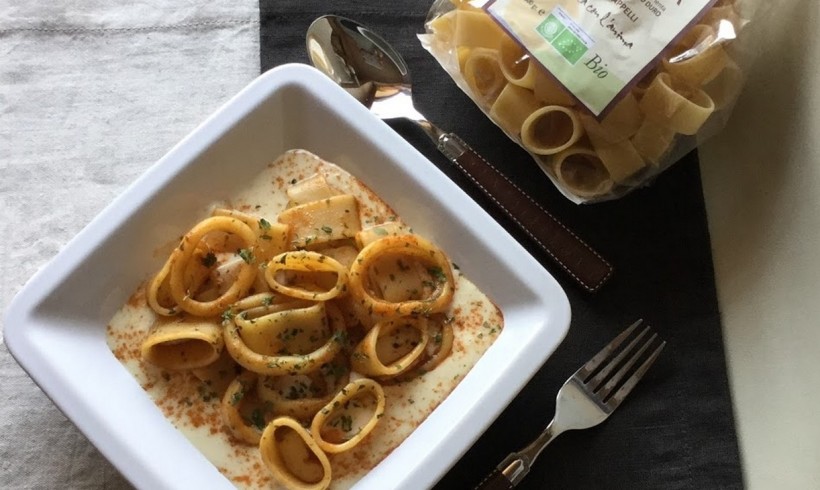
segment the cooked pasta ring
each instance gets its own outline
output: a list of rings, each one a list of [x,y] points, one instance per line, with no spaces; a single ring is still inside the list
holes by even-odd
[[[271,289],[283,295],[298,299],[314,301],[327,301],[338,296],[346,290],[348,279],[348,273],[346,267],[331,257],[312,251],[301,250],[285,252],[274,257],[269,261],[265,270],[265,278]],[[335,284],[326,291],[315,291],[283,284],[277,280],[276,273],[285,271],[306,272],[330,272],[336,275]]]
[[[357,303],[369,314],[381,318],[434,313],[443,311],[449,306],[454,294],[455,283],[451,266],[447,256],[432,243],[417,235],[408,234],[397,236],[388,236],[373,242],[362,249],[350,269],[349,278],[349,288]],[[428,265],[428,270],[435,271],[434,291],[428,298],[395,302],[386,301],[373,295],[369,287],[369,269],[379,258],[388,253],[393,253],[422,261]]]
[[[256,277],[257,269],[251,260],[241,264],[237,278],[225,292],[215,299],[208,301],[199,301],[193,298],[185,282],[185,271],[188,263],[192,258],[199,242],[209,233],[219,231],[237,235],[250,252],[253,248],[256,240],[256,234],[243,222],[236,218],[220,216],[207,218],[196,225],[183,237],[179,246],[174,249],[170,258],[169,282],[171,294],[181,309],[193,315],[200,316],[215,316],[220,314],[232,303],[247,293]]]
[[[324,306],[331,326],[332,332],[325,343],[320,347],[312,352],[301,355],[270,355],[254,351],[245,342],[242,338],[240,328],[236,323],[236,317],[230,321],[226,321],[223,326],[223,334],[226,347],[237,363],[250,371],[260,374],[271,376],[277,376],[287,374],[299,374],[313,371],[332,359],[338,354],[342,347],[341,343],[345,333],[344,320],[337,307],[329,303],[317,303]]]
[[[247,225],[257,235],[256,245],[254,254],[260,263],[269,260],[273,256],[286,250],[288,245],[289,231],[289,226],[285,224],[276,222],[271,222],[261,217],[236,210],[228,209],[218,208],[213,210],[212,215],[229,217],[239,219]]]
[[[428,321],[428,326],[438,322],[440,329],[431,335],[428,332],[430,339],[427,344],[427,350],[424,357],[409,370],[394,378],[395,381],[402,382],[427,373],[433,370],[447,358],[452,350],[455,338],[454,331],[451,321],[445,320],[441,322]]]
[[[233,437],[249,444],[258,444],[262,433],[261,429],[250,424],[246,420],[243,416],[241,410],[241,406],[247,395],[251,390],[255,389],[257,374],[250,372],[244,372],[238,376],[229,384],[222,397],[220,404],[220,411],[224,425],[226,426]]]
[[[331,466],[327,456],[307,430],[296,420],[290,417],[277,417],[268,424],[262,434],[259,441],[259,447],[262,459],[267,468],[271,471],[275,478],[289,489],[296,490],[324,490],[328,488],[331,482]]]
[[[184,318],[170,321],[160,322],[153,327],[141,345],[141,353],[144,360],[158,367],[171,370],[184,370],[201,368],[216,361],[219,357],[224,345],[221,328],[215,321],[210,321],[193,318]]]
[[[286,375],[274,377],[268,376],[259,376],[257,384],[257,392],[260,399],[271,404],[276,415],[286,415],[302,421],[311,420],[318,410],[327,404],[343,386],[349,382],[350,373],[345,356],[339,355],[336,359],[323,365],[316,371],[306,374]]]
[[[311,433],[317,444],[325,452],[334,454],[346,451],[357,445],[373,430],[384,413],[385,401],[385,395],[382,386],[374,380],[367,378],[360,378],[346,385],[328,404],[316,413],[311,423]],[[345,415],[334,417],[337,411],[343,410],[351,406],[361,409],[361,404],[349,402],[364,396],[372,396],[375,406],[364,424],[355,424],[353,416]],[[339,427],[334,427],[333,433],[337,434],[344,442],[334,442],[326,439],[325,429],[329,420],[331,426],[343,425]],[[348,433],[354,429],[354,425],[358,425],[358,429],[351,437],[347,438]]]
[[[561,106],[553,105],[543,107],[535,111],[522,123],[521,134],[522,145],[529,151],[538,155],[550,155],[558,153],[576,143],[584,133],[583,127],[579,118],[574,110]]]
[[[162,316],[175,316],[178,312],[176,305],[169,307],[162,305],[159,298],[161,289],[168,278],[168,274],[171,268],[170,256],[165,262],[160,270],[149,282],[146,289],[146,301],[153,311]]]
[[[429,341],[429,336],[426,317],[403,317],[376,323],[368,332],[355,348],[351,357],[351,363],[354,370],[366,376],[385,377],[394,377],[406,372],[420,360],[426,349]],[[389,335],[398,329],[405,326],[409,326],[419,331],[419,340],[408,352],[392,362],[385,364],[380,357],[378,346],[379,340]]]
[[[161,269],[149,282],[146,289],[146,300],[148,305],[158,314],[162,316],[175,316],[181,312],[170,291],[169,276],[171,269],[173,253],[166,260]],[[211,250],[210,246],[204,240],[197,244],[191,258],[184,267],[183,277],[185,282],[191,290],[197,290],[208,280],[213,266],[205,265],[206,259]]]

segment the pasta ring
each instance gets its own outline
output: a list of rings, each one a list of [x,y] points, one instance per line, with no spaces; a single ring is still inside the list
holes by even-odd
[[[563,187],[580,197],[599,197],[610,192],[614,184],[607,169],[594,150],[582,147],[571,147],[553,157],[552,167],[555,175]]]
[[[719,111],[728,108],[735,100],[739,94],[745,79],[743,72],[737,64],[733,61],[729,61],[721,72],[713,79],[703,86],[703,89],[713,101],[715,105],[715,111]]]
[[[538,155],[549,155],[558,153],[576,143],[584,133],[582,124],[576,113],[571,109],[561,106],[554,105],[543,107],[535,111],[522,123],[521,136],[522,145],[528,150]]]
[[[260,262],[269,261],[271,257],[287,249],[288,245],[289,231],[289,226],[282,223],[272,223],[258,216],[253,215],[236,210],[217,208],[212,213],[213,216],[224,216],[239,219],[247,225],[257,236],[255,251],[255,255]]]
[[[250,372],[244,372],[238,376],[229,384],[222,397],[220,405],[220,410],[223,422],[233,436],[237,439],[245,442],[249,444],[258,444],[261,436],[261,428],[255,427],[247,422],[243,416],[241,410],[241,406],[246,399],[246,395],[254,389],[256,382],[257,374]]]
[[[257,385],[257,392],[260,399],[271,404],[275,414],[280,415],[286,415],[302,421],[310,419],[335,396],[339,389],[349,382],[350,372],[344,356],[337,356],[337,359],[321,366],[318,370],[305,374],[277,376],[279,377],[260,376]]]
[[[595,145],[607,143],[619,143],[628,139],[638,131],[644,119],[637,98],[632,93],[628,93],[615,105],[599,123],[594,117],[586,115],[580,116],[585,132]]]
[[[471,48],[481,47],[493,49],[498,49],[502,39],[505,35],[500,26],[495,22],[484,12],[480,10],[476,11],[468,10],[457,10],[453,42],[455,46],[463,46]]]
[[[207,218],[196,225],[183,237],[181,243],[172,253],[170,259],[169,282],[171,294],[181,309],[193,315],[200,316],[217,316],[232,303],[247,293],[256,276],[257,268],[250,263],[243,263],[236,279],[225,292],[214,300],[206,301],[197,301],[191,297],[184,280],[186,266],[193,256],[199,242],[209,233],[215,231],[221,231],[237,235],[248,249],[253,249],[256,239],[256,234],[244,223],[240,219],[220,216]]]
[[[446,255],[432,243],[417,235],[408,234],[397,236],[388,236],[373,242],[362,249],[350,269],[349,286],[352,294],[358,303],[370,314],[379,317],[393,317],[441,312],[449,306],[454,293],[455,283],[450,263]],[[428,269],[434,273],[434,291],[427,299],[392,302],[375,297],[368,287],[368,270],[382,255],[388,253],[394,253],[422,261],[429,265]]]
[[[714,102],[704,91],[672,78],[669,73],[660,73],[655,78],[644,95],[639,104],[648,119],[662,124],[679,133],[687,135],[694,135],[706,121],[715,109]]]
[[[489,107],[495,101],[507,82],[504,74],[501,69],[498,51],[486,48],[476,48],[471,51],[464,64],[463,73],[465,81],[471,90],[473,95],[481,105]]]
[[[158,367],[171,370],[180,370],[201,368],[210,364],[218,359],[224,345],[220,326],[214,322],[204,321],[197,319],[180,319],[155,325],[141,345],[141,352],[143,359]]]
[[[502,90],[490,108],[489,115],[496,124],[509,134],[517,137],[521,131],[522,125],[529,115],[543,105],[536,98],[531,91],[513,84],[507,84]]]
[[[439,327],[437,331],[430,332],[428,327],[428,334],[430,338],[427,343],[427,348],[423,358],[409,370],[404,372],[395,378],[396,381],[406,381],[416,376],[419,376],[431,371],[444,361],[452,350],[455,337],[452,322],[445,320],[440,322],[436,322],[428,321],[428,326],[436,324]]]
[[[331,482],[331,467],[328,458],[308,431],[297,421],[290,417],[277,417],[268,424],[263,432],[259,441],[259,447],[262,459],[275,478],[290,489],[307,490],[324,490],[328,488]]]
[[[508,82],[532,90],[534,86],[537,68],[535,64],[531,62],[531,57],[522,47],[519,43],[509,36],[505,36],[502,40],[499,52],[499,64],[501,72]]]
[[[571,94],[550,74],[544,69],[536,65],[537,61],[530,60],[531,65],[535,66],[532,91],[535,98],[548,105],[574,106],[575,100]]]
[[[168,307],[161,304],[159,299],[161,287],[166,280],[171,267],[170,256],[161,269],[151,280],[148,284],[146,292],[146,301],[153,311],[162,316],[175,316],[178,312],[174,306]]]
[[[269,286],[275,291],[283,295],[299,299],[314,301],[327,301],[336,297],[346,290],[348,279],[347,268],[336,260],[330,257],[316,252],[301,250],[282,253],[272,258],[265,269],[265,278]],[[312,291],[307,289],[285,285],[277,280],[276,273],[281,271],[316,272],[330,272],[335,274],[336,278],[335,284],[326,291]]]
[[[339,453],[350,449],[360,443],[374,428],[384,413],[385,401],[385,396],[382,386],[374,380],[367,378],[359,378],[345,386],[327,405],[317,412],[311,423],[311,432],[318,446],[327,453]],[[356,424],[357,414],[346,414],[335,416],[337,412],[353,408],[361,408],[361,403],[349,403],[354,400],[368,395],[374,399],[375,406],[364,424]],[[358,426],[358,431],[343,442],[334,442],[326,440],[325,429],[329,420],[335,434],[343,439]]]
[[[404,317],[381,322],[373,326],[355,348],[351,358],[351,363],[355,371],[366,376],[387,377],[397,376],[409,370],[423,355],[427,347],[429,336],[426,319],[422,317]],[[380,359],[378,346],[379,340],[389,335],[404,326],[409,326],[417,330],[420,335],[420,340],[406,353],[399,358],[387,364]]]
[[[679,79],[690,85],[699,86],[715,78],[728,62],[728,56],[722,46],[716,43],[717,37],[712,27],[701,24],[689,30],[666,56],[662,62],[663,68],[674,77]],[[691,56],[678,61],[674,58],[683,55]]]
[[[671,148],[676,134],[673,130],[652,121],[645,121],[631,139],[632,144],[641,156],[654,165],[659,165],[662,158]]]
[[[242,338],[240,328],[236,323],[236,317],[231,321],[225,323],[222,329],[226,347],[236,362],[247,369],[256,373],[271,376],[277,376],[287,374],[300,374],[310,372],[333,359],[341,349],[341,342],[345,335],[345,328],[344,321],[338,309],[331,304],[320,303],[316,305],[324,305],[333,332],[322,346],[310,353],[298,355],[271,355],[258,352],[250,348]]]

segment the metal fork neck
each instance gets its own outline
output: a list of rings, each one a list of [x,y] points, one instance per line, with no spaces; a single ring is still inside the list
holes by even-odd
[[[501,462],[498,466],[499,471],[508,479],[513,486],[517,485],[529,472],[532,464],[548,444],[557,436],[562,432],[555,427],[553,421],[543,430],[539,436],[528,445],[519,451],[511,454]]]

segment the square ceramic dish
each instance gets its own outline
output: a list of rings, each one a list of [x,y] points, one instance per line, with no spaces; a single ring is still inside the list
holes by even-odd
[[[114,313],[163,260],[151,253],[173,236],[179,236],[204,206],[243,187],[258,171],[288,149],[303,148],[337,164],[364,181],[418,231],[440,245],[467,276],[501,308],[505,319],[504,331],[460,384],[409,438],[357,484],[356,489],[417,489],[433,485],[482,433],[558,346],[569,328],[570,312],[567,297],[558,284],[516,241],[458,187],[397,134],[319,72],[304,65],[284,65],[260,76],[163,157],[106,209],[25,285],[6,311],[5,340],[12,354],[53,401],[136,487],[148,489],[233,488],[229,481],[170,423],[107,347],[105,328]]]

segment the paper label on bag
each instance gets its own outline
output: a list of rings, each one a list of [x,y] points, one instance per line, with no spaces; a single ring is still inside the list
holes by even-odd
[[[485,5],[485,10],[571,93],[596,116],[600,116],[623,96],[654,64],[659,54],[710,7],[717,0],[492,0]]]

